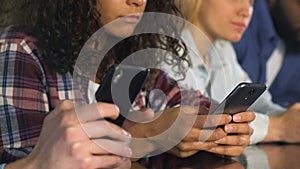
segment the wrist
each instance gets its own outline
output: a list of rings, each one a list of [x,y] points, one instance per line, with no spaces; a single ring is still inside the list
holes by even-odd
[[[268,133],[264,141],[269,142],[273,142],[282,141],[284,137],[283,134],[283,125],[281,123],[281,119],[280,117],[282,116],[273,116],[272,118],[271,116],[269,120]]]
[[[20,169],[18,168],[27,169],[36,169],[33,166],[31,161],[27,159],[29,158],[26,157],[24,158],[11,163],[5,165],[4,169]]]

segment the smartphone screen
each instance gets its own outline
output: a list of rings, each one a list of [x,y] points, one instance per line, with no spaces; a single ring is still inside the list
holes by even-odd
[[[265,84],[255,83],[247,83],[243,82],[243,83],[238,84],[234,90],[219,104],[217,108],[210,113],[211,114],[219,114],[223,113],[232,115],[241,112],[247,111],[248,108],[263,94],[266,89],[267,88]]]
[[[102,80],[101,85],[98,89],[96,93],[96,98],[98,102],[103,102],[112,103],[116,104],[119,108],[121,114],[126,115],[130,108],[132,104],[141,90],[149,74],[150,70],[142,67],[126,65],[114,65],[109,68],[106,74]],[[124,120],[124,116],[120,115],[118,119],[112,122],[116,124],[121,125]]]

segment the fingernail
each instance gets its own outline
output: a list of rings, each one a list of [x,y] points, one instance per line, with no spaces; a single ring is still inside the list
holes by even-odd
[[[239,115],[235,115],[234,117],[233,115],[233,119],[236,123],[237,122],[241,121],[241,116]]]
[[[215,143],[219,144],[223,142],[225,139],[223,137],[222,139],[216,140]]]
[[[118,113],[120,113],[120,110],[118,106],[116,104],[115,107]]]
[[[227,120],[230,122],[232,120],[232,116],[228,115],[230,116],[227,116]]]
[[[225,127],[225,131],[228,132],[232,132],[233,131],[233,127],[230,125],[226,125]]]
[[[245,144],[247,141],[247,139],[245,137],[241,137],[240,140],[241,144]]]
[[[212,147],[211,149],[210,147],[210,151],[215,151],[216,149],[216,147]]]
[[[128,159],[127,157],[121,157],[120,163],[121,163]]]
[[[131,138],[131,134],[124,130],[122,130],[122,132],[126,137]]]
[[[131,157],[132,153],[132,152],[131,148],[127,147],[126,146],[125,152],[126,150],[127,157]]]

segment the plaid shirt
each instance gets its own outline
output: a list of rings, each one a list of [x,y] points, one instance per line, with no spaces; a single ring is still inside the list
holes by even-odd
[[[71,74],[61,75],[52,70],[48,67],[43,59],[41,52],[35,44],[36,39],[25,34],[20,27],[9,27],[3,31],[0,37],[0,111],[0,151],[1,163],[6,162],[10,162],[28,155],[32,148],[37,143],[42,127],[43,121],[48,112],[52,110],[61,100],[68,99],[74,99],[72,88]]]
[[[72,86],[72,77],[70,73],[63,75],[57,73],[56,71],[49,68],[43,59],[41,50],[35,45],[36,41],[34,37],[26,35],[20,27],[13,26],[6,29],[0,34],[0,111],[0,163],[8,163],[27,156],[37,142],[40,134],[45,116],[62,100],[68,99],[73,100],[79,98],[74,98]],[[164,91],[169,99],[168,102],[163,103],[159,108],[164,108],[176,106],[181,101],[180,91],[176,86],[169,83],[163,78],[167,77],[161,73],[156,80],[154,88],[158,88]],[[211,104],[198,92],[189,92],[185,92],[184,100],[187,101],[186,97],[195,99],[195,96],[200,99],[200,104],[208,107]],[[145,98],[136,100],[136,107],[143,107],[146,105]],[[143,97],[146,95],[140,95]]]

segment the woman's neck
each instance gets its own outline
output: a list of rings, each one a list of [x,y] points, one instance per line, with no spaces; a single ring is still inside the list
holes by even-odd
[[[207,64],[208,64],[207,54],[209,50],[212,46],[215,41],[214,39],[209,36],[207,36],[206,32],[199,26],[195,25],[195,26],[189,28],[190,31],[196,47],[197,47],[198,51],[202,58],[204,63]]]
[[[217,38],[215,37],[211,31],[209,31],[210,29],[208,28],[200,22],[200,19],[195,19],[195,21],[194,19],[192,23],[198,30],[198,32],[200,32],[204,35],[202,36],[206,36],[207,39],[212,43],[214,43],[215,42]]]

